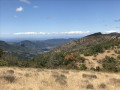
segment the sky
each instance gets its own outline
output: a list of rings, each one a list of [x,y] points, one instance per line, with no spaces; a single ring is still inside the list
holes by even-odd
[[[0,38],[8,38],[27,37],[37,37],[46,38],[59,37],[77,37],[86,35],[97,32],[107,33],[116,32],[120,32],[120,0],[0,0]]]

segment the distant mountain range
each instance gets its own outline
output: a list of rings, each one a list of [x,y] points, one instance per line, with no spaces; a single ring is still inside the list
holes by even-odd
[[[34,57],[40,55],[38,54],[42,54],[49,51],[58,46],[69,42],[73,40],[76,40],[76,38],[72,38],[68,39],[51,39],[39,41],[32,41],[26,40],[18,42],[10,43],[10,42],[8,43],[4,41],[0,41],[0,47],[5,50],[5,51],[13,54],[21,58],[28,59],[30,59]]]

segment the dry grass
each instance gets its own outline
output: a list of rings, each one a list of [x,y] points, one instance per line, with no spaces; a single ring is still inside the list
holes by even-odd
[[[106,73],[100,72],[86,71],[68,70],[58,70],[42,69],[24,68],[1,67],[0,70],[0,90],[85,90],[89,89],[96,90],[120,90],[120,73]]]

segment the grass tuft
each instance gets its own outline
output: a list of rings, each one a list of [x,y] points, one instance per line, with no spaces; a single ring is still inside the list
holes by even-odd
[[[66,82],[67,77],[65,75],[61,74],[53,74],[55,75],[51,75],[56,79],[54,80],[60,84],[60,85],[64,85],[67,84],[67,80]]]
[[[86,89],[93,89],[94,88],[92,84],[88,84],[86,87]]]
[[[6,71],[10,74],[14,74],[14,70],[8,70]]]
[[[102,89],[105,89],[106,87],[107,86],[103,83],[101,83],[98,87]]]
[[[16,77],[15,76],[7,75],[8,76],[3,76],[4,79],[10,83],[14,83],[16,79]]]
[[[96,75],[84,74],[82,74],[83,79],[84,78],[87,78],[92,79],[92,78],[96,79],[98,77]]]

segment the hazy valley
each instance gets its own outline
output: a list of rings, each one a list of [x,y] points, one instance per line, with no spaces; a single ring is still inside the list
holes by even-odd
[[[37,39],[37,41],[33,40],[35,41],[26,40],[18,42],[16,41],[17,42],[13,41],[6,42],[4,41],[0,41],[0,46],[3,50],[4,49],[5,52],[11,53],[16,56],[17,56],[22,59],[27,59],[27,60],[37,56],[41,54],[43,54],[55,48],[56,47],[71,41],[77,39],[75,38],[72,38],[68,39],[54,39],[42,40],[38,41]]]

